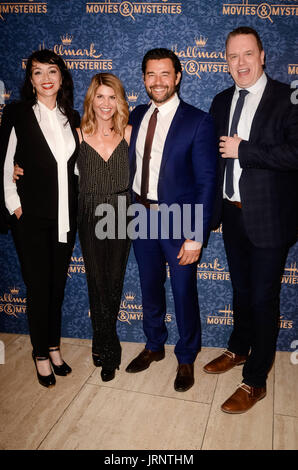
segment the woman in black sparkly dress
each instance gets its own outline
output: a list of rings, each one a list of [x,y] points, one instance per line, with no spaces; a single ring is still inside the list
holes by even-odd
[[[111,73],[100,73],[93,77],[85,98],[84,111],[80,129],[77,129],[80,140],[80,147],[77,165],[79,172],[79,191],[78,224],[81,247],[86,269],[90,308],[93,331],[92,353],[94,364],[102,367],[101,376],[103,381],[112,380],[121,361],[121,348],[116,329],[117,317],[119,310],[126,266],[130,247],[130,241],[127,237],[123,239],[118,238],[118,225],[119,221],[118,202],[121,197],[121,204],[125,211],[130,202],[129,187],[129,172],[128,149],[131,130],[131,126],[127,125],[129,115],[128,106],[125,100],[125,92],[119,79]],[[108,204],[114,214],[115,231],[102,239],[98,238],[98,228],[106,215],[99,216],[95,215],[97,206],[103,204]],[[121,230],[126,233],[126,227]]]

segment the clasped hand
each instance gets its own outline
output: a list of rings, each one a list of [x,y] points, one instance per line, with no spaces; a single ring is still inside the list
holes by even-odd
[[[220,137],[219,150],[223,158],[231,158],[238,159],[238,151],[239,145],[242,140],[237,134],[233,134],[235,135],[232,137],[226,136],[222,136]]]

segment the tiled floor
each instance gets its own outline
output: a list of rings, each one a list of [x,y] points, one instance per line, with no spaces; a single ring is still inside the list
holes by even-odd
[[[0,333],[0,339],[5,344],[5,364],[0,365],[0,449],[45,449],[164,450],[193,450],[298,449],[298,365],[291,364],[290,353],[279,352],[269,378],[267,397],[244,415],[229,415],[220,411],[220,405],[234,390],[241,381],[241,367],[220,376],[204,374],[202,366],[217,355],[218,349],[206,347],[198,356],[195,367],[195,385],[185,393],[174,392],[173,386],[176,370],[176,362],[172,346],[166,346],[166,359],[152,364],[149,369],[138,374],[127,374],[124,367],[144,346],[136,343],[123,343],[122,365],[113,381],[103,383],[100,378],[100,369],[94,368],[91,357],[91,344],[90,340],[62,339],[63,358],[73,367],[73,372],[67,377],[57,377],[56,386],[49,390],[38,384],[31,355],[31,346],[28,336]]]

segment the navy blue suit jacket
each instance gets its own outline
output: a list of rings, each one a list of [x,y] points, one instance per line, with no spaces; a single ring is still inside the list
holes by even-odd
[[[186,103],[181,100],[173,119],[166,139],[160,169],[158,185],[158,203],[170,205],[174,203],[183,204],[191,204],[192,208],[196,204],[203,204],[203,229],[204,243],[207,239],[209,232],[214,200],[216,183],[217,151],[215,133],[213,121],[210,115]],[[131,112],[130,121],[132,129],[129,152],[130,158],[130,172],[132,185],[136,169],[136,142],[140,125],[149,105],[140,105]]]
[[[268,81],[253,120],[250,133],[249,141],[242,141],[239,146],[239,162],[242,169],[239,185],[244,223],[248,237],[255,246],[262,247],[276,247],[293,243],[297,237],[298,215],[298,105],[294,105],[291,100],[292,89],[287,85],[267,77]],[[235,88],[234,86],[220,93],[214,98],[210,110],[215,122],[217,137],[228,135],[228,131],[230,108]],[[219,154],[219,173],[217,193],[212,228],[216,228],[219,224],[221,219],[223,196],[223,185],[225,161]]]

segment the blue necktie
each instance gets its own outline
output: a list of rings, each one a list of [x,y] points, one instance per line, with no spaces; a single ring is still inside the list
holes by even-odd
[[[244,103],[245,98],[249,91],[243,89],[239,91],[239,96],[235,108],[233,116],[229,135],[233,137],[237,133],[237,129],[242,110]],[[233,197],[234,192],[233,181],[234,158],[228,158],[226,165],[226,193],[229,198]]]

